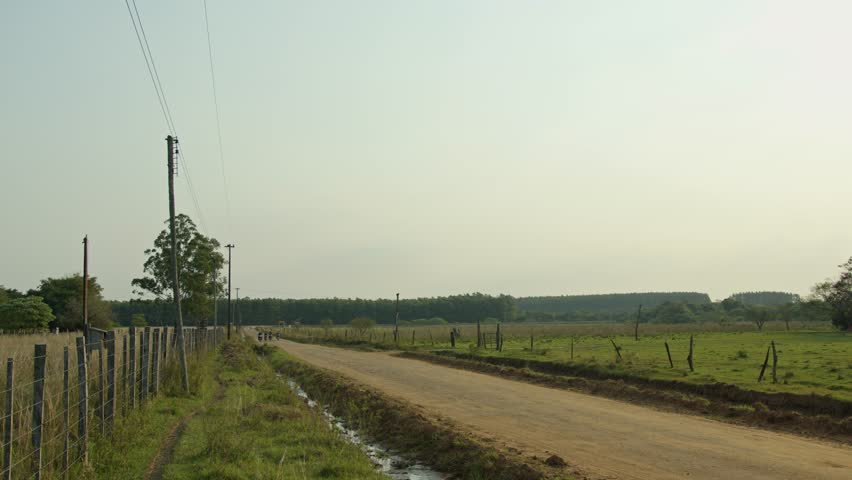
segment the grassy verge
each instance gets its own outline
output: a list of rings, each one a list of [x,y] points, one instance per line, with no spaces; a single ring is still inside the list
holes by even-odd
[[[172,362],[169,368],[163,372],[163,383],[161,387],[161,395],[124,417],[116,417],[115,432],[111,437],[95,437],[90,446],[90,466],[76,465],[71,471],[71,478],[89,479],[102,478],[141,478],[174,424],[181,418],[198,409],[212,398],[215,384],[212,378],[211,367],[213,357],[212,353],[200,359],[192,359],[189,366],[192,395],[185,394],[182,390],[178,362]]]
[[[528,480],[548,478],[572,478],[560,469],[548,467],[541,461],[536,462],[519,456],[501,452],[459,432],[449,423],[438,423],[423,416],[409,404],[392,399],[375,391],[353,383],[336,374],[310,366],[289,356],[282,351],[269,349],[267,356],[276,369],[295,379],[312,397],[330,407],[335,414],[347,420],[349,424],[403,455],[431,466],[437,470],[453,475],[453,478],[475,480]]]
[[[245,342],[225,343],[214,368],[217,373],[218,393],[206,408],[191,418],[175,450],[171,463],[165,467],[163,478],[172,480],[189,479],[373,479],[386,478],[376,472],[371,462],[358,447],[349,443],[329,427],[317,412],[308,408],[276,375],[269,363],[258,355],[259,350]]]

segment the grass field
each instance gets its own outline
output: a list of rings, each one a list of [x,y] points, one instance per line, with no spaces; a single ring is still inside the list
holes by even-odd
[[[641,324],[639,341],[633,339],[633,325],[619,324],[578,325],[574,324],[508,325],[501,327],[504,338],[503,352],[494,351],[495,325],[485,325],[481,327],[487,338],[487,348],[476,348],[476,325],[460,326],[461,335],[456,344],[456,350],[486,356],[496,356],[591,365],[615,372],[623,372],[654,379],[665,379],[696,383],[726,383],[757,391],[829,395],[835,398],[852,401],[852,335],[832,330],[828,325],[791,323],[789,332],[783,322],[766,324],[761,332],[751,324],[690,324],[668,325]],[[315,328],[286,329],[284,335],[366,341],[388,348],[393,346],[392,328],[381,326],[362,334],[340,327],[327,330]],[[400,347],[431,350],[450,349],[450,325],[433,327],[400,328]],[[773,384],[771,379],[772,355],[763,381],[758,384],[757,379],[768,348],[774,339],[778,356],[777,383]],[[694,371],[690,371],[686,360],[691,334],[694,338]],[[670,368],[664,343],[669,343],[674,367]],[[620,347],[622,359],[618,360],[612,341]],[[530,350],[530,336],[534,347]]]

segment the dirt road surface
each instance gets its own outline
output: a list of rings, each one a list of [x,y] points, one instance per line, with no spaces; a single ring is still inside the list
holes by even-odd
[[[545,452],[555,453],[593,478],[636,479],[745,479],[852,480],[852,448],[820,441],[717,422],[697,417],[669,413],[621,402],[564,390],[551,389],[413,360],[397,358],[385,353],[371,353],[282,341],[274,342],[288,352],[316,366],[335,371],[396,398],[403,399],[430,412],[450,419],[479,436],[494,439],[499,447],[504,445],[541,458]]]

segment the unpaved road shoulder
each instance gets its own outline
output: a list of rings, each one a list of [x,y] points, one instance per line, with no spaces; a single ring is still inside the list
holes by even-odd
[[[847,480],[852,478],[852,448],[820,441],[717,422],[701,418],[664,412],[630,404],[569,391],[552,389],[379,353],[363,352],[283,341],[274,342],[290,353],[316,366],[335,371],[392,396],[412,403],[437,416],[446,417],[482,437],[493,438],[498,446],[512,447],[528,454],[541,456],[548,452],[555,453],[594,477],[625,479],[828,479]]]

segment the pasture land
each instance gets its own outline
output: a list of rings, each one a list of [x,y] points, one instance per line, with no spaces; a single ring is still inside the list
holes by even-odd
[[[496,351],[496,325],[481,325],[485,339],[484,346],[476,348],[476,325],[452,325],[428,327],[400,328],[399,348],[421,350],[450,350],[450,330],[457,327],[459,334],[454,351],[482,356],[512,358],[574,364],[614,374],[622,373],[653,379],[671,380],[699,384],[724,383],[755,391],[826,395],[841,400],[852,401],[852,335],[834,330],[827,325],[803,323],[791,324],[789,332],[783,322],[770,322],[759,332],[753,324],[682,324],[674,325],[640,324],[639,341],[634,339],[632,324],[600,324],[588,325],[566,324],[507,324],[500,326],[504,341],[502,351]],[[362,332],[342,327],[326,329],[310,327],[284,329],[284,335],[291,338],[340,343],[366,343],[382,349],[394,348],[392,327],[382,326]],[[771,351],[763,382],[757,381],[771,341],[775,342],[777,356],[776,383],[772,380],[773,357]],[[691,335],[694,340],[694,371],[690,370],[687,360]],[[665,343],[670,347],[673,368],[669,364]],[[620,348],[621,359],[616,353],[613,342]]]

